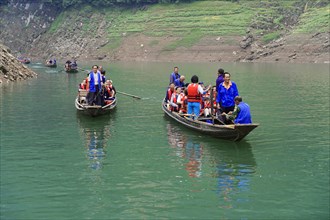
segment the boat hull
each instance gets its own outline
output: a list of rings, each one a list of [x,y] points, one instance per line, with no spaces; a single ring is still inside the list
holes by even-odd
[[[184,116],[182,116],[176,112],[173,112],[168,109],[167,110],[166,104],[162,103],[162,108],[166,115],[189,128],[205,134],[213,136],[222,139],[234,141],[240,141],[254,129],[259,126],[257,125],[259,124],[238,124],[226,125],[214,124],[198,120],[194,120],[188,117]]]
[[[45,64],[46,67],[55,68],[57,67],[57,64],[53,65],[47,64]]]
[[[78,96],[75,100],[75,106],[78,112],[80,113],[94,117],[102,115],[111,113],[115,108],[117,104],[117,102],[116,98],[114,99],[112,103],[104,106],[100,106],[96,105],[95,106],[91,106],[84,104],[79,103],[79,98]]]
[[[65,72],[70,73],[77,73],[78,71],[78,69],[65,69]]]

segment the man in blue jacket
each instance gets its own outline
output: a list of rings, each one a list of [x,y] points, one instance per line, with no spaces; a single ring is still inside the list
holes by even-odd
[[[93,65],[92,70],[89,74],[88,78],[89,84],[89,85],[88,104],[91,105],[95,104],[97,105],[101,105],[101,98],[100,94],[102,89],[102,79],[101,74],[98,69],[98,67],[97,65]]]
[[[171,73],[170,78],[170,84],[173,83],[175,83],[175,80],[180,78],[180,75],[178,71],[179,68],[178,67],[174,67],[174,71]]]
[[[234,100],[235,100],[235,108],[233,112],[229,112],[228,114],[222,113],[224,114],[227,120],[234,121],[235,124],[251,124],[252,122],[251,117],[250,108],[248,104],[242,101],[242,97],[240,96],[236,96]]]
[[[219,86],[218,90],[217,99],[216,97],[217,108],[220,109],[221,113],[223,112],[227,113],[234,110],[235,105],[234,98],[239,95],[237,86],[235,82],[230,80],[230,73],[226,72],[224,74],[224,82],[222,82]]]

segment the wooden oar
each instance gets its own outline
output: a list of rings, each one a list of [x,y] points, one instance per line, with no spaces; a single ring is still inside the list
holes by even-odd
[[[123,92],[117,91],[115,92],[117,93],[128,96],[138,99],[141,99],[141,97],[134,95]],[[89,70],[87,70],[77,67],[77,69],[78,69],[89,72]]]
[[[86,71],[88,73],[91,71],[87,70],[86,70],[79,67],[76,68],[83,71]]]
[[[210,94],[210,99],[211,107],[211,111],[212,123],[214,126],[214,115],[213,114],[214,110],[213,103],[214,105],[213,100],[213,89],[211,89]]]
[[[141,99],[141,97],[134,95],[123,92],[117,91],[115,92],[117,93],[128,96],[138,99]]]

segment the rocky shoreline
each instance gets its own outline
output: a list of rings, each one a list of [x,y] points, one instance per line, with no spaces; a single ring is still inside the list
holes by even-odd
[[[36,73],[18,61],[16,57],[11,54],[10,49],[5,46],[1,44],[0,45],[0,85],[11,82],[23,80],[30,78],[32,78],[37,77],[37,73]]]
[[[141,35],[137,35],[125,38],[120,47],[115,50],[105,52],[101,50],[95,50],[91,56],[83,54],[77,59],[81,60],[85,60],[87,56],[89,60],[118,61],[131,61],[174,62],[241,62],[286,63],[330,63],[330,50],[329,33],[297,34],[288,35],[277,40],[264,45],[258,41],[255,36],[248,33],[244,36],[204,37],[196,44],[189,48],[181,47],[171,51],[164,51],[163,48],[170,42],[177,40],[175,37],[168,37],[158,38]],[[151,43],[156,41],[159,42],[156,46]]]

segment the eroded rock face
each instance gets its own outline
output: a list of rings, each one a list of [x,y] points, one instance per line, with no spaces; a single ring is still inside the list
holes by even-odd
[[[24,80],[30,78],[37,77],[37,74],[18,61],[16,57],[13,56],[10,52],[9,48],[1,44],[0,45],[0,84],[2,84],[20,80]]]

